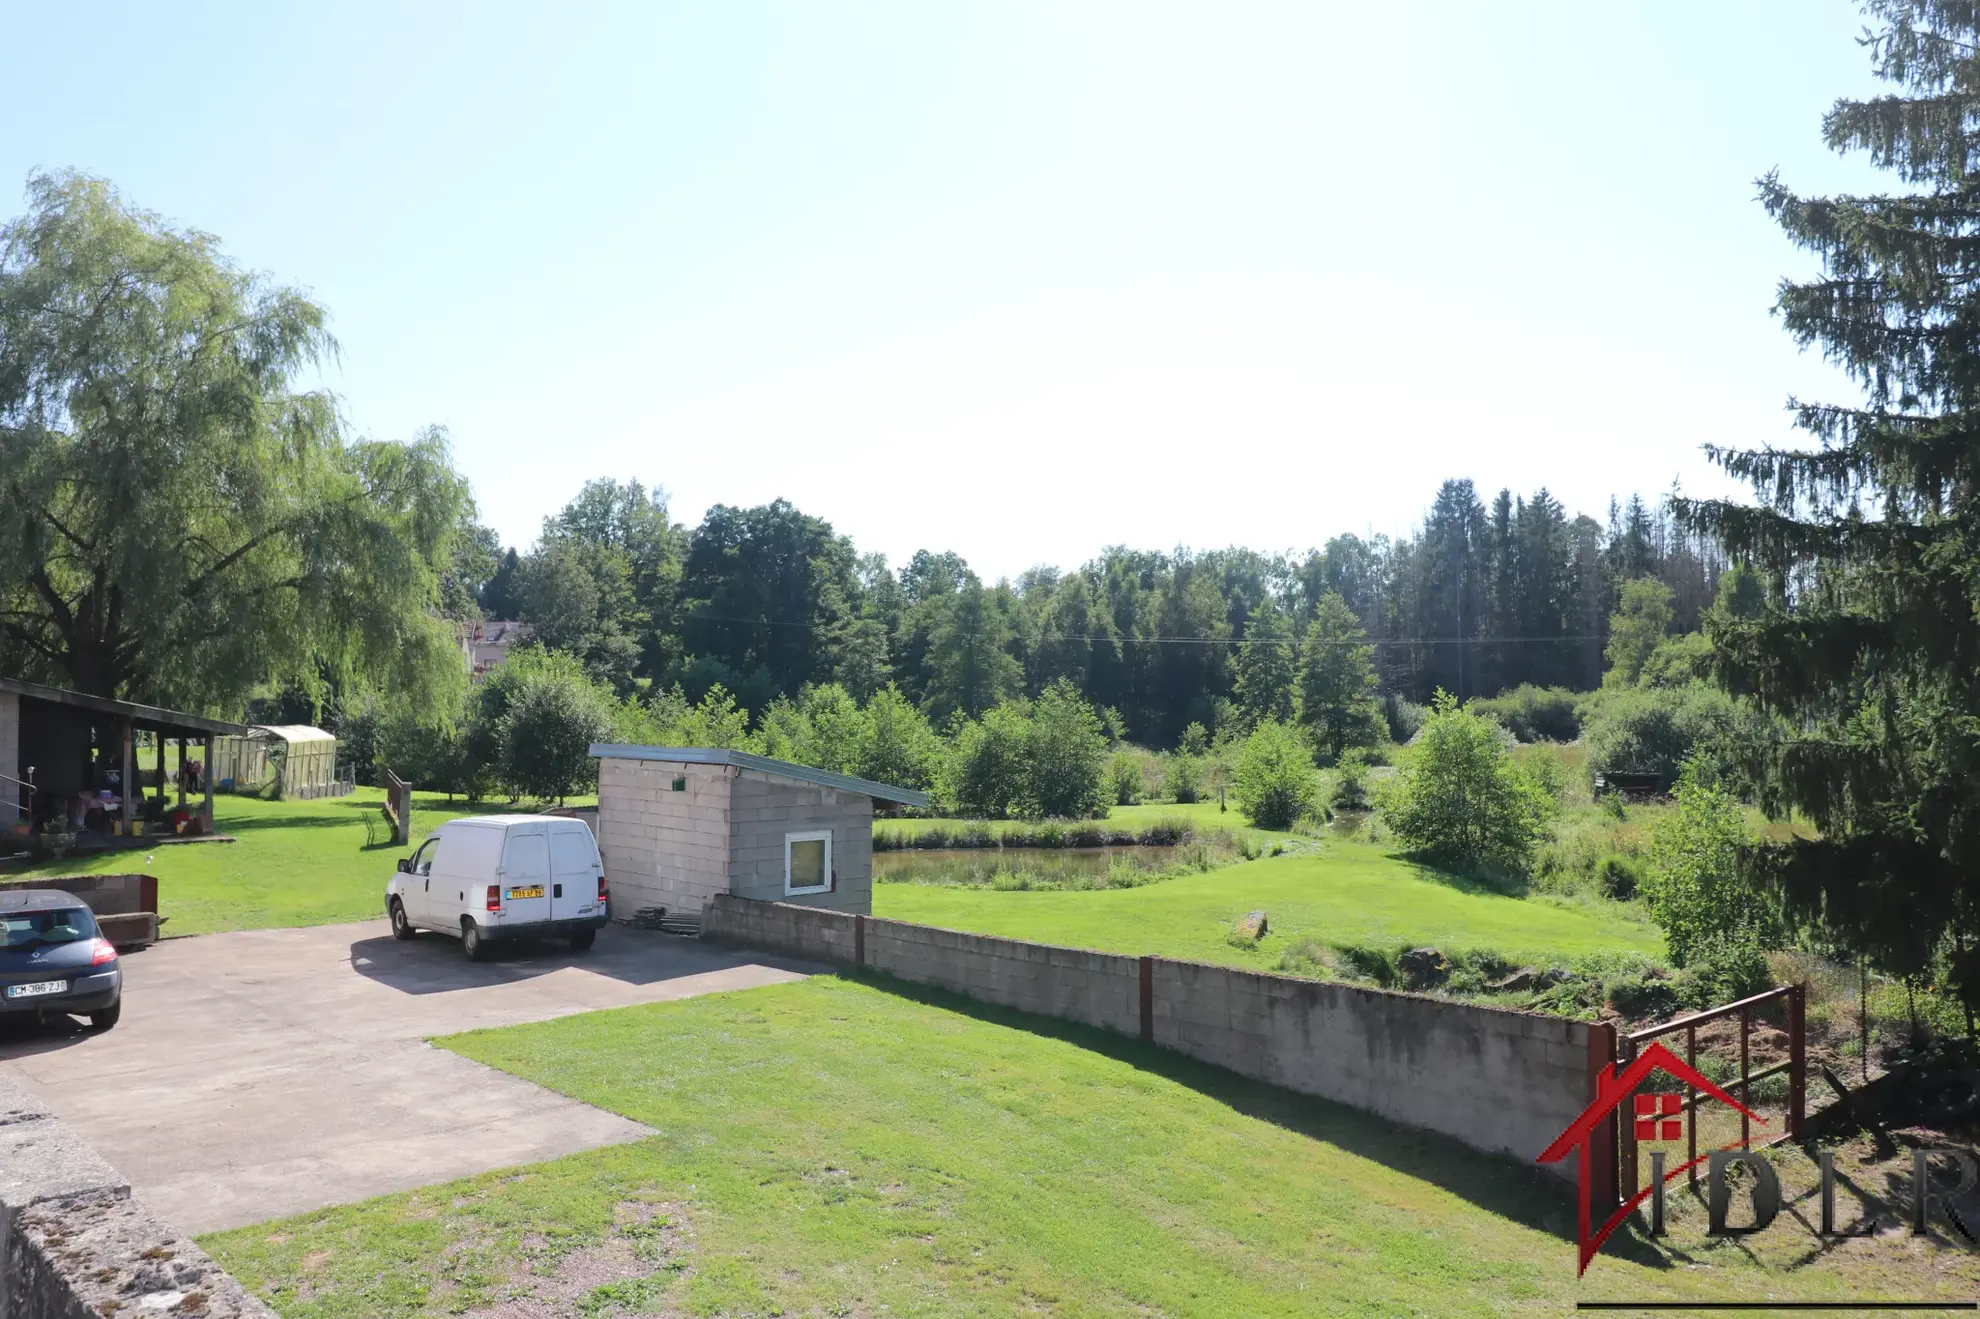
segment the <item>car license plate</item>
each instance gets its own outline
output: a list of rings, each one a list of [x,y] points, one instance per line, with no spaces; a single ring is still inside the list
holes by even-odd
[[[507,898],[511,900],[533,898],[541,898],[544,894],[544,888],[540,885],[516,887],[507,889]]]
[[[68,982],[64,980],[49,981],[11,985],[7,987],[6,993],[9,998],[21,998],[63,993],[68,987]]]

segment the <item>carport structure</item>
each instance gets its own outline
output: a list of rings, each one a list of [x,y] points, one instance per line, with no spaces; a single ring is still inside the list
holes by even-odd
[[[152,733],[156,752],[156,787],[161,811],[167,798],[166,741],[179,741],[178,807],[186,806],[187,780],[184,772],[192,747],[199,746],[201,765],[210,765],[214,737],[247,733],[245,726],[194,714],[60,689],[10,678],[0,678],[0,829],[39,828],[50,821],[82,821],[78,835],[105,844],[113,837],[130,838],[142,795],[136,743],[138,732]],[[187,832],[212,832],[212,775],[201,774],[201,798]]]

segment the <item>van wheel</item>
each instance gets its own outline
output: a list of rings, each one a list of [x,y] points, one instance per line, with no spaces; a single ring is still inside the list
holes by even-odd
[[[574,932],[568,936],[569,944],[574,951],[582,952],[591,948],[595,941],[597,931],[593,928],[585,928]]]
[[[410,923],[406,915],[402,903],[395,897],[389,905],[388,914],[394,938],[400,940],[413,940],[418,932]]]
[[[462,945],[464,954],[469,961],[482,961],[485,955],[486,945],[476,924],[469,918],[463,921]]]
[[[92,1031],[101,1032],[111,1029],[119,1022],[121,1014],[121,1001],[101,1011],[89,1014],[89,1026]]]

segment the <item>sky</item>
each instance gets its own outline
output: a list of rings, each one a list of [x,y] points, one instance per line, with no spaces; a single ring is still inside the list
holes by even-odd
[[[393,440],[443,425],[487,523],[522,548],[589,477],[663,486],[677,520],[784,497],[899,565],[918,548],[959,551],[986,579],[1086,561],[1105,545],[1302,550],[1341,532],[1407,534],[1447,477],[1471,477],[1483,494],[1548,488],[1572,510],[1604,516],[1611,494],[1726,491],[1699,447],[1793,443],[1786,399],[1854,397],[1839,373],[1789,340],[1770,313],[1779,281],[1814,271],[1753,200],[1766,170],[1807,192],[1882,185],[1820,142],[1820,117],[1838,96],[1873,94],[1856,6],[1831,0],[1347,4],[1041,2],[617,4],[49,5],[0,0],[0,217],[15,214],[29,172],[70,168],[111,179],[131,203],[219,237],[232,260],[319,300],[341,348],[323,375],[355,434]]]

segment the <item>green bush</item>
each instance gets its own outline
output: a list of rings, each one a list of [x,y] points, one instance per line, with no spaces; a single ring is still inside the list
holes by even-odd
[[[1469,709],[1497,720],[1522,743],[1543,741],[1570,742],[1580,735],[1581,725],[1574,694],[1562,688],[1547,688],[1524,684],[1492,698],[1471,701]]]
[[[1202,762],[1198,756],[1179,751],[1169,760],[1166,783],[1177,804],[1192,804],[1200,799],[1202,788]]]
[[[942,794],[960,815],[1001,820],[1022,811],[1028,797],[1031,727],[1028,707],[1022,702],[1005,702],[986,712],[981,720],[963,725],[956,738]]]
[[[579,669],[567,673],[545,672],[526,682],[510,700],[501,725],[503,778],[520,794],[541,800],[561,799],[570,794],[596,789],[598,770],[588,750],[593,743],[608,739],[612,729],[612,700]]]
[[[1331,803],[1336,809],[1351,810],[1367,809],[1368,803],[1368,774],[1365,754],[1359,748],[1350,748],[1342,753],[1335,764]]]
[[[1028,766],[1025,778],[1024,803],[1030,815],[1078,819],[1107,814],[1110,786],[1106,780],[1107,737],[1093,709],[1069,682],[1061,678],[1047,687],[1033,706]]]
[[[1590,774],[1637,773],[1655,774],[1663,786],[1674,783],[1684,762],[1696,756],[1705,756],[1721,774],[1730,767],[1736,742],[1761,736],[1765,721],[1721,690],[1700,682],[1676,688],[1633,687],[1606,689],[1585,699],[1583,734]]]
[[[1318,806],[1318,790],[1309,744],[1296,728],[1271,720],[1262,721],[1243,744],[1233,784],[1234,796],[1255,827],[1280,830],[1292,828],[1301,818],[1313,814]]]
[[[1144,788],[1143,770],[1139,758],[1126,749],[1115,752],[1109,764],[1109,776],[1111,780],[1114,804],[1124,806],[1139,804]]]
[[[1764,969],[1760,950],[1774,935],[1770,909],[1741,876],[1740,853],[1751,840],[1737,801],[1713,781],[1702,761],[1688,762],[1675,793],[1675,809],[1659,820],[1651,836],[1649,871],[1642,877],[1642,889],[1652,917],[1663,932],[1673,965],[1685,969],[1702,956],[1714,959],[1713,978],[1744,982],[1752,976],[1755,958]]]
[[[1394,776],[1383,787],[1378,799],[1386,822],[1400,840],[1432,860],[1466,870],[1486,866],[1523,874],[1530,868],[1535,849],[1554,810],[1554,801],[1522,771],[1506,750],[1497,724],[1459,707],[1454,697],[1439,691],[1430,714]]]
[[[1428,715],[1428,709],[1393,692],[1384,696],[1380,703],[1380,710],[1392,742],[1402,746],[1408,744],[1420,729]]]
[[[1601,859],[1596,866],[1595,878],[1603,894],[1611,899],[1626,901],[1635,897],[1639,890],[1642,878],[1640,868],[1623,856],[1612,853]]]
[[[1604,983],[1605,1000],[1626,1018],[1642,1021],[1666,1018],[1674,1015],[1686,1005],[1682,993],[1683,986],[1667,977],[1638,973],[1620,975]]]

